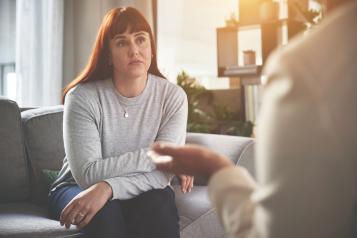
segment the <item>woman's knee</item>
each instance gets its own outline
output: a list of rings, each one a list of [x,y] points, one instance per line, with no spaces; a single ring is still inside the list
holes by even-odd
[[[123,221],[122,210],[120,203],[118,200],[114,200],[112,201],[108,201],[94,216],[91,222],[95,220],[96,221],[102,223],[111,223],[115,221],[116,225],[119,221],[119,223]]]
[[[170,187],[163,189],[157,189],[146,192],[142,198],[140,202],[140,207],[143,213],[149,218],[149,222],[161,224],[169,223],[175,225],[179,218],[178,217],[174,193]]]
[[[84,234],[85,232],[86,237],[126,237],[124,221],[122,213],[122,209],[119,200],[112,200],[114,201],[109,201],[105,204],[103,208],[98,211],[84,229]]]
[[[157,189],[148,191],[131,200],[125,202],[126,206],[125,213],[128,220],[128,229],[138,237],[149,237],[162,238],[166,237],[175,238],[179,237],[179,220],[175,203],[174,194],[170,187],[163,189]]]
[[[165,189],[154,189],[146,192],[141,195],[140,196],[140,200],[144,202],[143,204],[147,204],[150,208],[149,204],[152,206],[159,205],[157,206],[168,205],[173,205],[175,200],[175,198],[174,193],[170,187],[166,187]]]

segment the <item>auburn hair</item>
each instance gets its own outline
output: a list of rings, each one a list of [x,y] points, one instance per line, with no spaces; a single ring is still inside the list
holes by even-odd
[[[109,11],[105,16],[100,26],[88,63],[77,77],[64,88],[62,99],[62,103],[64,103],[66,95],[70,89],[81,83],[96,80],[102,80],[112,76],[112,67],[109,66],[109,56],[110,52],[109,43],[117,34],[121,34],[125,32],[129,29],[131,33],[140,31],[144,31],[148,33],[150,37],[152,55],[152,62],[147,72],[160,77],[165,78],[158,69],[155,43],[151,27],[145,18],[139,11],[132,7],[121,7],[119,8],[115,8]]]

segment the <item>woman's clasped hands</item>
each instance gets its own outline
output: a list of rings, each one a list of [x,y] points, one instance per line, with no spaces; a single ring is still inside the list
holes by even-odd
[[[70,228],[70,224],[75,225],[80,229],[86,226],[91,220],[94,216],[105,204],[112,196],[112,190],[109,184],[103,181],[93,185],[87,189],[81,192],[71,200],[63,210],[60,216],[60,222],[61,226],[65,225],[66,228]]]

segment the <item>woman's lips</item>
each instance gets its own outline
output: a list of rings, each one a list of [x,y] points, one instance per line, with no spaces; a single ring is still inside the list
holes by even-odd
[[[134,61],[130,61],[129,64],[130,65],[140,64],[143,63],[142,61],[138,60],[132,60]]]

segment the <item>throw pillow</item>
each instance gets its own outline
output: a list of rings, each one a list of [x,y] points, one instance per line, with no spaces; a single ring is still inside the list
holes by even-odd
[[[42,175],[44,179],[46,185],[47,191],[48,191],[50,187],[56,179],[59,173],[59,171],[57,170],[51,170],[45,169],[43,170],[42,171]]]

